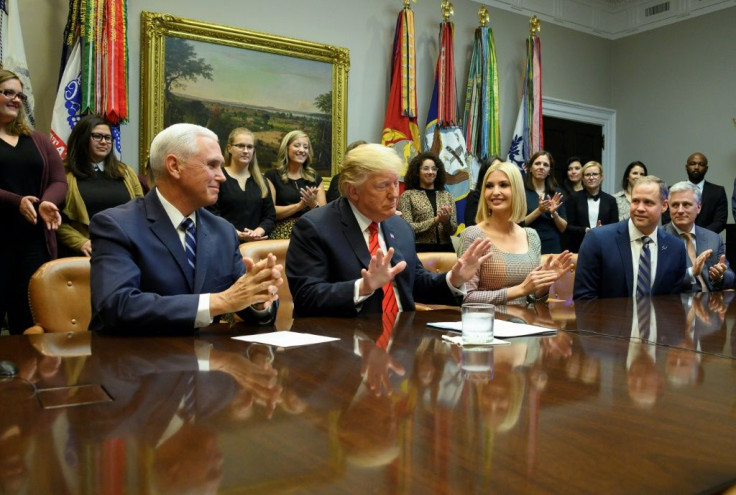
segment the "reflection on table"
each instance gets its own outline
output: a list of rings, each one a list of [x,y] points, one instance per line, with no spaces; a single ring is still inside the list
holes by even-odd
[[[285,350],[231,340],[232,335],[253,330],[243,327],[215,326],[193,338],[117,338],[88,334],[53,334],[2,338],[0,358],[15,360],[23,378],[0,382],[0,493],[321,493],[662,493],[710,491],[736,484],[736,368],[727,321],[734,316],[729,293],[691,296],[654,298],[651,303],[657,329],[647,340],[631,334],[634,305],[629,300],[609,300],[601,304],[499,308],[498,317],[564,329],[551,336],[514,339],[510,345],[491,348],[460,348],[441,340],[442,332],[425,327],[427,322],[460,319],[458,311],[435,311],[401,314],[389,339],[377,345],[382,329],[380,317],[349,319],[316,318],[295,320],[293,330],[340,337],[337,342]],[[101,385],[113,402],[49,409],[42,409],[32,389],[85,384]]]

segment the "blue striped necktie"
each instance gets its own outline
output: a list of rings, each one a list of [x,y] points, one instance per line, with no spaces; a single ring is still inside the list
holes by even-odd
[[[639,264],[636,291],[636,299],[638,323],[640,338],[644,341],[649,340],[651,322],[650,317],[651,274],[651,258],[649,245],[653,240],[647,236],[642,238],[642,248],[639,260]]]
[[[638,273],[636,291],[636,296],[638,297],[651,295],[651,255],[649,245],[652,241],[651,237],[646,236],[642,238],[642,248],[639,260]]]
[[[179,228],[185,231],[185,250],[188,262],[193,271],[195,267],[196,257],[196,233],[194,223],[192,219],[187,217],[183,219]]]

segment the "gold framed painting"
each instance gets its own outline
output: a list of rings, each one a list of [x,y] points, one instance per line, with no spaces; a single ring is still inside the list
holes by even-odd
[[[151,12],[143,11],[141,15],[141,87],[140,164],[146,164],[151,140],[162,129],[176,122],[187,122],[202,125],[214,131],[223,147],[231,130],[237,127],[246,127],[256,134],[258,159],[262,169],[267,170],[274,162],[282,137],[291,130],[300,129],[309,135],[315,157],[315,168],[326,181],[338,171],[345,145],[347,122],[347,85],[349,66],[349,51],[344,48]]]

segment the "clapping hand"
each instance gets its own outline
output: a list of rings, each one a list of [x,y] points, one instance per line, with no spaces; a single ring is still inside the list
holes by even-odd
[[[449,222],[451,215],[451,206],[443,206],[438,208],[436,217],[435,218],[435,223]]]
[[[694,277],[700,276],[706,260],[712,253],[713,251],[712,249],[708,249],[703,252],[699,255],[697,257],[692,267],[692,272]],[[725,257],[721,258],[725,261]],[[713,277],[710,278],[713,279]]]
[[[558,278],[562,276],[573,268],[573,254],[566,250],[557,255],[549,255],[542,266],[544,270],[551,270],[555,272]]]
[[[709,268],[709,276],[711,280],[715,283],[719,283],[723,280],[725,272],[728,268],[726,264],[726,260],[725,255],[721,255],[718,263]],[[707,251],[712,251],[711,249]]]
[[[318,203],[317,196],[319,190],[315,187],[308,186],[300,189],[299,191],[301,199],[308,208],[312,209],[316,207]]]

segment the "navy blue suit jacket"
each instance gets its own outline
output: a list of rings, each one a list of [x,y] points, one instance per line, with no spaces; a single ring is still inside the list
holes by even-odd
[[[580,248],[575,275],[573,299],[589,299],[633,296],[633,265],[628,227],[628,219],[614,224],[593,229],[587,233]],[[652,291],[652,295],[681,293],[686,271],[686,252],[684,242],[659,228],[657,232],[657,246],[658,250],[657,267]]]
[[[290,290],[293,296],[295,316],[357,316],[353,299],[355,281],[361,277],[361,270],[369,266],[370,254],[362,232],[346,198],[341,198],[302,216],[294,226],[286,258],[286,272]],[[400,295],[402,309],[409,312],[415,310],[415,302],[458,305],[459,301],[452,293],[447,285],[445,274],[434,274],[424,269],[416,254],[414,231],[402,217],[394,216],[380,223],[387,248],[394,248],[393,265],[403,260],[407,262],[407,267],[393,279]],[[362,303],[361,313],[380,313],[383,293],[380,289]]]
[[[235,230],[230,223],[201,208],[197,212],[197,251],[195,273],[193,280],[181,241],[156,193],[153,189],[146,196],[96,214],[90,224],[90,236],[93,248],[91,262],[91,285],[92,315],[90,329],[119,333],[147,333],[151,334],[193,332],[200,294],[221,292],[231,286],[245,271]],[[259,318],[248,308],[241,312],[246,321],[264,324],[271,322],[277,305],[273,305],[268,317]]]

